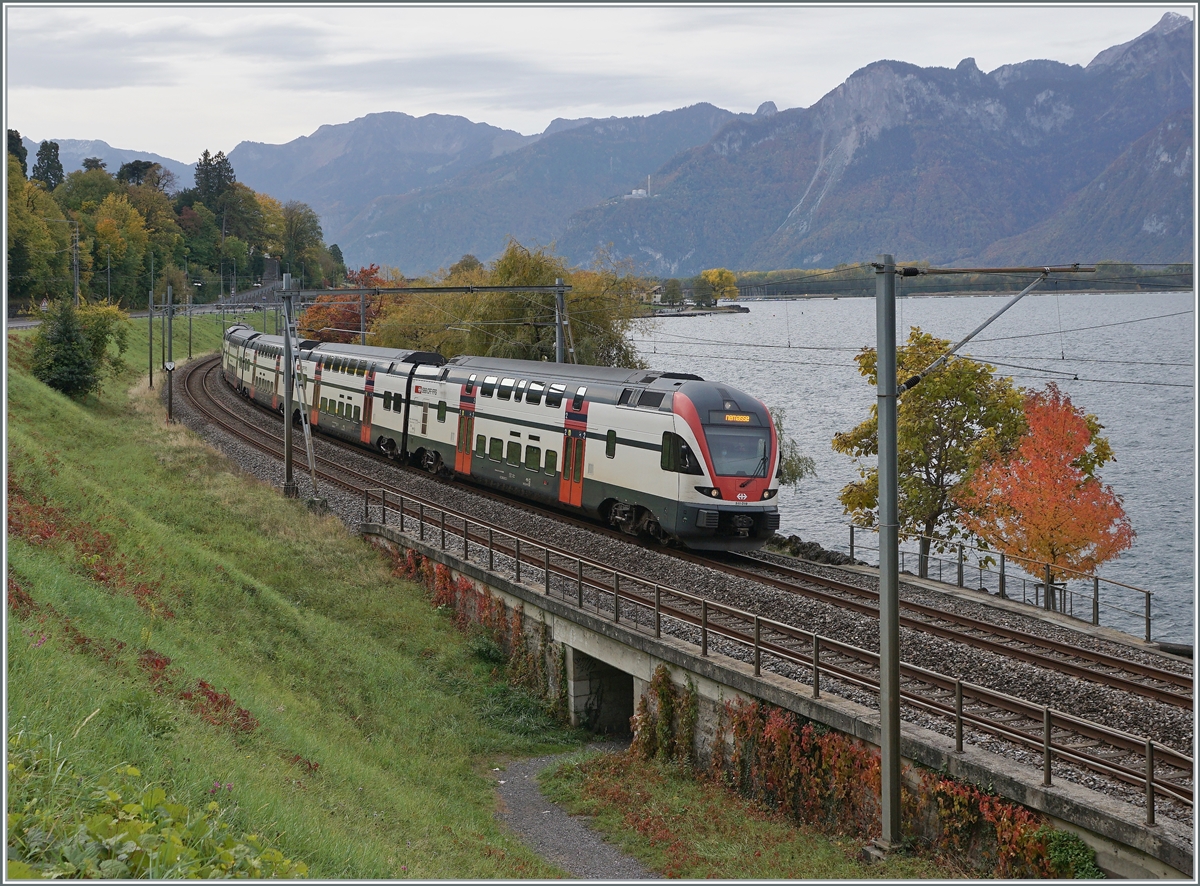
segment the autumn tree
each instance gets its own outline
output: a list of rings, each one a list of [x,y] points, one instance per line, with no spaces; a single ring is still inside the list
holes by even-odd
[[[45,298],[56,299],[72,291],[71,256],[72,227],[67,224],[58,205],[52,196],[20,174],[19,159],[10,153],[7,158],[8,168],[7,191],[7,294],[10,304],[31,305]]]
[[[667,280],[664,286],[662,300],[665,304],[672,305],[679,304],[682,300],[682,286],[678,279],[673,278]]]
[[[725,268],[717,268],[701,271],[701,278],[708,283],[711,288],[711,296],[713,305],[721,298],[736,299],[738,292],[735,275]]]
[[[31,173],[30,178],[43,182],[49,190],[53,190],[64,181],[64,172],[59,156],[59,146],[57,142],[49,141],[42,141],[39,147],[35,164]]]
[[[956,495],[974,469],[996,453],[1012,450],[1024,429],[1021,394],[1007,377],[996,377],[993,366],[956,356],[923,380],[900,399],[897,417],[898,467],[898,513],[901,533],[920,536],[920,576],[926,578],[931,545],[942,551],[946,542],[964,534],[957,522],[960,509]],[[858,462],[860,479],[847,485],[838,496],[846,512],[860,525],[873,526],[877,521],[878,495],[878,468]],[[906,344],[897,354],[897,378],[908,378],[922,371],[949,350],[950,343],[912,327]],[[834,450],[860,459],[878,456],[878,418],[876,405],[872,404],[869,418],[852,430],[835,435],[832,443]],[[873,385],[877,385],[877,354],[874,348],[866,348],[855,358],[861,374]]]
[[[1023,406],[1027,429],[1014,452],[986,461],[956,493],[964,526],[995,548],[1011,555],[1049,564],[1054,581],[1075,573],[1093,573],[1097,566],[1130,547],[1135,535],[1118,496],[1096,476],[1097,469],[1115,457],[1096,417],[1073,406],[1069,397],[1051,383],[1046,390],[1028,393]]]
[[[776,431],[779,449],[779,463],[778,474],[780,487],[791,487],[794,492],[798,492],[800,483],[804,478],[817,476],[814,458],[802,454],[798,443],[786,433],[784,424],[787,410],[779,407],[769,409]]]

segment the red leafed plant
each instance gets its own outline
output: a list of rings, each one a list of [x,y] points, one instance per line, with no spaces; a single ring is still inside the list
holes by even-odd
[[[1056,580],[1071,572],[1089,573],[1130,546],[1135,535],[1117,494],[1095,476],[1095,470],[1114,457],[1107,440],[1097,434],[1102,427],[1096,419],[1073,406],[1070,398],[1051,383],[1045,391],[1029,392],[1023,405],[1028,429],[1014,452],[981,465],[956,497],[964,509],[963,523],[970,531],[1006,554],[1049,563]]]

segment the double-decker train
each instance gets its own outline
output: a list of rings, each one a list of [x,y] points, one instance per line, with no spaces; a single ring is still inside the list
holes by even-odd
[[[734,388],[688,374],[466,356],[448,360],[436,353],[300,340],[299,376],[313,429],[421,466],[431,472],[465,477],[520,497],[595,517],[633,535],[646,535],[698,549],[748,550],[761,546],[780,526],[777,506],[779,446],[773,421],[764,403]],[[251,401],[284,412],[284,339],[238,324],[226,329],[221,368],[227,382]],[[300,399],[295,397],[293,420],[300,420]]]

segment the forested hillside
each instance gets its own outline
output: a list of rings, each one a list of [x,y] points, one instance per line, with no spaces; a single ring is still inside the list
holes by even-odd
[[[83,299],[106,300],[127,309],[147,306],[151,285],[161,301],[169,284],[177,300],[211,301],[225,293],[247,289],[261,279],[269,261],[317,286],[343,279],[346,271],[337,246],[325,247],[319,217],[309,206],[297,201],[282,202],[239,183],[232,165],[223,153],[204,152],[196,165],[193,182],[180,182],[172,171],[150,160],[132,160],[111,171],[101,157],[84,158],[80,169],[65,171],[57,142],[43,141],[31,157],[18,131],[8,130],[8,306],[10,314],[31,308],[43,300],[74,295],[76,279]]]

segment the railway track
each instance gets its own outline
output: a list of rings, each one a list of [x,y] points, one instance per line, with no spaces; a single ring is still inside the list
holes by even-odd
[[[460,545],[465,558],[486,556],[490,568],[499,556],[521,581],[521,573],[540,575],[546,592],[606,614],[637,629],[662,633],[664,622],[685,635],[697,633],[703,655],[711,642],[758,667],[765,661],[797,670],[818,695],[822,678],[871,692],[878,689],[878,656],[873,652],[678,591],[459,513],[382,483],[378,476],[347,468],[332,460],[318,456],[319,471],[324,481],[361,494],[373,489],[381,519],[416,520],[421,537],[432,532],[443,547]],[[1119,782],[1145,788],[1149,765],[1157,792],[1190,807],[1192,802],[1192,758],[1146,739],[912,665],[902,664],[902,702],[910,709],[953,722],[954,732],[993,737],[1051,759],[1104,775]],[[908,627],[1064,672],[1180,707],[1191,708],[1190,678],[1098,653],[1079,664],[1081,650],[1028,634],[906,603]],[[877,594],[852,586],[742,556],[742,565],[699,558],[704,565],[797,593],[877,617]],[[282,440],[243,430],[244,418],[201,390],[218,377],[215,360],[193,367],[185,377],[185,392],[197,409],[244,443],[282,458]],[[370,493],[364,496],[364,510],[372,508]]]

